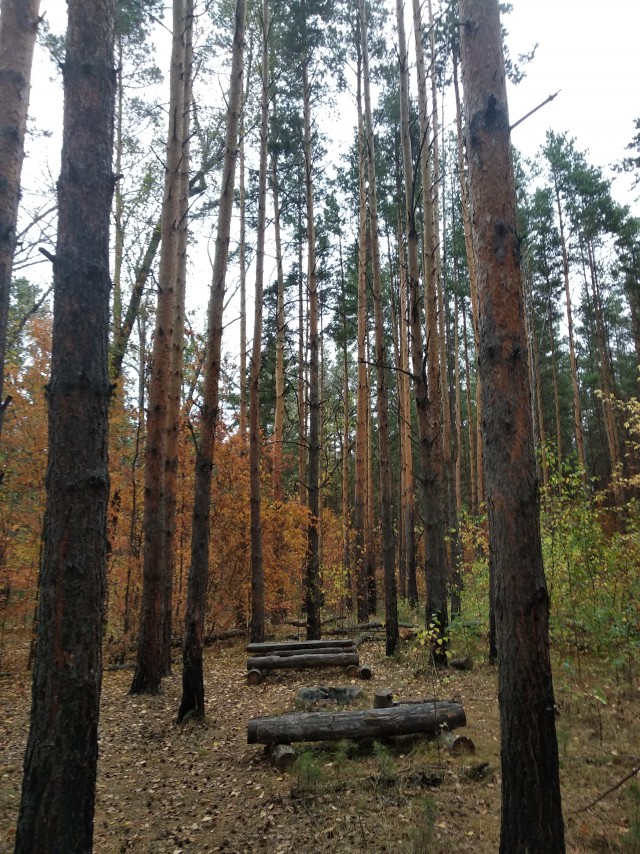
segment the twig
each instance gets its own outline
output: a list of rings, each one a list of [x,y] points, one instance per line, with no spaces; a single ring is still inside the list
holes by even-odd
[[[640,765],[637,766],[624,777],[587,805],[573,812],[574,815],[584,812],[590,809],[610,794],[622,786],[626,782],[640,772]]]
[[[531,110],[526,114],[510,126],[509,130],[511,131],[520,124],[548,103],[555,99],[561,90],[558,90],[557,92],[549,96],[542,102]]]

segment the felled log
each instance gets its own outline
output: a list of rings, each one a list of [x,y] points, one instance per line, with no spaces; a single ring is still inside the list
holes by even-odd
[[[445,725],[449,729],[466,725],[466,716],[463,706],[458,703],[442,702],[437,704],[417,705],[401,705],[386,709],[375,709],[334,713],[318,712],[285,714],[280,716],[255,718],[249,721],[247,739],[248,744],[261,743],[272,744],[302,741],[323,741],[347,738],[353,740],[378,738],[420,733],[434,734]]]
[[[373,672],[371,667],[367,665],[362,665],[359,669],[358,674],[359,678],[365,680],[369,680],[372,678]]]
[[[282,653],[293,650],[313,650],[325,648],[339,649],[353,646],[355,642],[351,639],[325,639],[321,640],[310,640],[275,642],[249,643],[246,648],[248,652],[255,655],[262,654]]]
[[[347,667],[351,665],[359,665],[359,657],[357,652],[338,652],[320,655],[302,653],[298,655],[283,656],[275,655],[252,657],[247,660],[247,670],[257,669],[263,671],[269,671],[277,669],[300,669],[330,667]]]
[[[338,647],[326,646],[313,648],[277,649],[264,653],[259,652],[253,653],[253,657],[262,658],[270,656],[276,656],[284,658],[296,655],[329,655],[347,653],[356,653],[357,649],[353,644]]]
[[[443,731],[437,735],[437,743],[442,747],[446,748],[451,755],[456,756],[475,753],[475,745],[472,739],[463,735],[458,735],[449,731]]]

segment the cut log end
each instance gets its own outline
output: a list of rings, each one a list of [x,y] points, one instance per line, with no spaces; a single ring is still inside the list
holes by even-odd
[[[475,745],[472,739],[467,736],[459,735],[449,731],[443,731],[437,737],[437,742],[439,746],[446,748],[450,755],[454,756],[467,755],[471,755],[475,753]]]
[[[248,685],[254,686],[260,684],[262,680],[262,673],[259,669],[255,669],[255,668],[248,671],[247,676],[247,681]]]
[[[272,765],[282,772],[288,771],[293,765],[297,757],[295,749],[290,744],[276,744],[274,745],[268,745],[265,749],[267,754]]]
[[[373,672],[371,666],[364,665],[359,668],[358,675],[360,679],[365,680],[369,680],[373,677]]]

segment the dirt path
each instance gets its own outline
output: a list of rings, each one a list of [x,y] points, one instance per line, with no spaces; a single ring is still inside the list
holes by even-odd
[[[292,710],[297,689],[304,685],[345,685],[354,682],[339,671],[274,674],[258,687],[246,686],[244,644],[226,641],[209,650],[206,658],[207,723],[175,724],[180,692],[179,672],[164,681],[161,697],[128,697],[131,671],[105,672],[100,727],[100,757],[94,841],[95,854],[165,854],[219,852],[253,852],[313,854],[324,852],[496,852],[499,838],[499,752],[495,670],[480,663],[470,672],[451,672],[434,681],[411,646],[396,659],[386,660],[382,641],[363,644],[360,659],[374,667],[374,680],[360,684],[370,707],[375,687],[390,687],[398,699],[417,699],[435,695],[462,700],[469,724],[462,732],[476,743],[476,755],[454,758],[425,740],[358,753],[345,746],[315,748],[305,754],[300,772],[280,773],[270,766],[260,746],[246,745],[246,727],[249,717]],[[563,789],[569,851],[628,851],[629,801],[622,789],[585,815],[570,814],[625,774],[634,758],[626,752],[630,743],[640,744],[640,720],[620,704],[615,709],[603,708],[606,739],[594,745],[592,716],[569,708],[571,726],[563,749]],[[26,674],[0,680],[0,852],[12,852],[29,707],[29,681]],[[476,779],[468,779],[469,768],[487,762],[490,769]]]

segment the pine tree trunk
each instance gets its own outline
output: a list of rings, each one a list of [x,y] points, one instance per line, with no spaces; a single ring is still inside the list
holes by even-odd
[[[480,325],[479,367],[482,379],[486,482],[490,545],[495,585],[494,606],[497,633],[502,775],[502,818],[500,851],[504,854],[561,854],[565,851],[548,630],[549,599],[543,569],[539,522],[538,488],[535,471],[519,245],[516,224],[516,199],[512,165],[501,26],[497,0],[460,0],[461,42],[469,164]]]
[[[400,102],[400,126],[405,194],[405,210],[407,245],[407,276],[408,301],[409,335],[415,390],[420,446],[420,455],[422,480],[423,512],[425,516],[429,513],[424,478],[430,464],[430,450],[427,420],[427,396],[426,375],[422,359],[422,331],[420,301],[418,235],[416,226],[415,209],[416,190],[413,175],[413,161],[409,121],[409,100],[408,55],[404,19],[404,7],[401,0],[396,0],[396,13],[399,47]],[[410,601],[414,596],[417,603],[417,583],[415,590],[408,590]]]
[[[234,191],[242,92],[242,78],[246,9],[246,0],[236,0],[231,74],[226,123],[224,157],[211,288],[207,319],[208,334],[203,372],[203,399],[200,429],[195,465],[195,481],[191,544],[191,561],[189,573],[183,654],[182,695],[178,715],[180,722],[188,713],[202,718],[205,713],[203,666],[204,624],[209,564],[210,518],[210,501],[215,435],[219,404],[219,386],[224,299]]]
[[[261,364],[265,243],[268,151],[269,97],[269,54],[268,35],[270,26],[268,0],[262,0],[262,43],[260,153],[259,174],[254,328],[250,375],[250,488],[251,536],[251,611],[250,638],[253,643],[263,642],[265,629],[265,583],[263,557],[261,517],[261,484],[260,473],[261,439],[259,418],[260,400],[260,388],[259,384]]]
[[[40,0],[3,0],[0,22],[0,437],[2,431],[3,417],[9,401],[3,400],[4,366],[13,259],[16,242],[16,230],[20,193],[20,184],[24,153],[24,142],[28,113],[32,62],[39,17]]]
[[[346,294],[346,283],[343,259],[341,236],[339,236],[340,270],[343,308],[342,325],[343,346],[342,350],[343,368],[343,424],[342,447],[342,492],[341,496],[343,541],[343,579],[345,594],[344,601],[347,612],[353,612],[353,599],[351,565],[351,545],[349,509],[349,472],[351,416],[350,411],[351,404],[349,364],[348,352],[347,317],[345,304]]]
[[[168,675],[171,669],[172,625],[172,607],[176,543],[175,545],[181,412],[181,398],[183,374],[186,282],[187,270],[190,148],[191,79],[193,56],[192,36],[193,32],[193,0],[186,0],[184,25],[185,29],[184,67],[182,84],[184,88],[181,151],[179,175],[178,220],[176,280],[174,300],[167,419],[167,448],[165,472],[165,503],[167,543],[165,554],[162,618],[162,643],[163,675]]]
[[[476,445],[477,433],[474,422],[470,378],[470,363],[468,349],[467,315],[463,301],[462,311],[463,321],[463,346],[465,369],[465,389],[466,395],[469,459],[470,506],[471,515],[478,515],[478,495],[477,491],[478,481],[476,474],[476,466],[478,457],[476,451]]]
[[[247,326],[246,293],[247,266],[246,259],[246,188],[245,184],[246,174],[245,145],[245,116],[246,106],[249,96],[252,61],[252,40],[249,47],[245,73],[246,77],[242,108],[240,133],[239,134],[239,250],[240,302],[240,345],[238,429],[242,440],[246,442],[247,424]]]
[[[173,0],[173,33],[170,76],[170,97],[164,193],[161,223],[161,253],[158,277],[158,294],[149,396],[145,453],[144,553],[142,602],[135,673],[130,690],[130,694],[158,694],[164,670],[163,645],[165,566],[171,539],[168,527],[166,483],[169,422],[169,397],[178,257],[178,235],[180,215],[180,175],[182,154],[184,109],[185,19],[185,0]]]
[[[58,235],[54,265],[54,307],[51,379],[47,387],[49,418],[49,454],[46,480],[47,503],[40,577],[36,651],[32,688],[31,724],[25,755],[21,799],[15,842],[17,854],[54,854],[91,851],[97,762],[107,555],[108,463],[108,418],[111,389],[108,367],[109,302],[110,294],[109,257],[110,216],[114,184],[112,160],[116,74],[114,68],[114,2],[110,0],[69,0],[64,77],[64,119],[61,170],[58,186]]]
[[[368,173],[371,253],[372,258],[377,394],[378,448],[380,479],[380,496],[382,531],[382,555],[385,601],[386,654],[392,655],[398,644],[399,636],[395,571],[395,538],[394,533],[389,420],[388,407],[388,378],[386,346],[384,339],[384,316],[382,300],[382,281],[378,232],[377,191],[373,121],[371,103],[366,11],[364,0],[359,0],[363,71],[367,161]]]
[[[424,472],[425,501],[429,506],[429,513],[425,515],[425,567],[427,583],[426,625],[431,628],[433,641],[432,651],[435,661],[446,664],[446,639],[448,635],[448,600],[447,588],[449,575],[445,545],[445,501],[442,432],[442,377],[441,373],[438,325],[438,253],[436,225],[436,212],[433,201],[433,182],[432,165],[429,156],[432,135],[430,130],[427,109],[426,76],[420,4],[420,0],[413,0],[413,15],[416,55],[419,121],[421,138],[420,159],[423,194],[424,237],[423,243],[426,344],[425,348],[427,380],[427,426],[430,449],[428,468]]]
[[[284,490],[282,480],[283,448],[285,404],[285,378],[284,355],[286,327],[283,260],[280,222],[281,218],[277,161],[277,155],[275,151],[271,154],[271,178],[274,213],[274,222],[277,274],[276,338],[276,399],[274,421],[273,487],[275,500],[280,502],[284,501]]]
[[[305,357],[307,338],[307,327],[305,323],[306,314],[305,309],[303,265],[303,238],[301,201],[299,201],[298,217],[298,376],[298,383],[297,388],[298,398],[298,496],[300,504],[306,505],[308,500],[307,487],[307,403],[306,388],[307,366]]]
[[[308,58],[302,63],[303,91],[305,179],[307,223],[309,324],[309,406],[308,465],[308,503],[310,517],[307,532],[306,570],[305,574],[307,639],[317,639],[321,638],[321,600],[319,554],[319,531],[320,419],[319,372],[318,294],[317,283],[313,175],[313,156],[311,136],[311,94],[308,75]]]
[[[366,423],[369,403],[368,394],[366,357],[367,315],[366,261],[367,257],[365,182],[364,140],[361,86],[362,70],[359,62],[357,84],[359,205],[358,250],[358,310],[357,333],[357,375],[358,379],[356,425],[355,476],[354,509],[356,584],[356,605],[358,621],[363,623],[368,621],[368,603],[366,561],[366,466],[368,454],[368,445]]]
[[[465,166],[462,109],[459,94],[457,63],[457,52],[453,50],[453,77],[456,107],[458,170],[461,198],[461,209],[465,242],[465,252],[468,266],[472,324],[476,359],[479,347],[479,326],[477,299],[476,274],[471,225],[471,216]],[[482,419],[482,398],[481,379],[476,369],[476,424],[474,442],[475,454],[472,463],[472,475],[475,471],[475,477],[472,486],[472,497],[475,493],[476,498],[472,502],[472,512],[475,516],[480,513],[480,507],[484,500],[484,476],[483,447],[481,431]],[[467,389],[471,386],[467,354]],[[465,333],[465,345],[469,341]]]
[[[578,460],[582,473],[583,481],[586,485],[586,463],[582,423],[581,407],[577,368],[577,361],[576,357],[569,275],[569,262],[564,227],[564,222],[559,188],[556,176],[553,176],[558,215],[562,253],[563,275],[565,290],[567,321],[567,330],[569,346],[573,401],[574,431]]]

